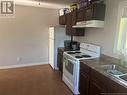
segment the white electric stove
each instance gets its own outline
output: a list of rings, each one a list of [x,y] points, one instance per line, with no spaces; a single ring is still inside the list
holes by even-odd
[[[74,94],[80,94],[79,91],[79,76],[80,72],[79,74],[80,68],[80,60],[92,59],[100,57],[100,46],[95,45],[86,43],[81,43],[80,46],[80,50],[78,51],[70,51],[64,52],[63,65],[63,80],[65,83],[71,90]]]

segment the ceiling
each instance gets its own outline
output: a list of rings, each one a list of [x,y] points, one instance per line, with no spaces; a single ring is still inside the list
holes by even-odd
[[[35,1],[44,2],[49,3],[60,4],[65,5],[69,5],[77,1],[78,0],[32,0]]]
[[[76,2],[77,1],[79,0],[16,0],[16,4],[19,5],[29,6],[40,7],[47,8],[58,9],[65,8],[69,7],[69,5]]]

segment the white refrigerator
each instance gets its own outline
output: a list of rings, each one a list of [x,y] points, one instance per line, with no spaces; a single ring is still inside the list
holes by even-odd
[[[50,64],[52,68],[57,70],[58,69],[57,64],[57,51],[58,47],[64,47],[64,40],[70,40],[71,39],[70,36],[67,36],[65,31],[65,27],[59,26],[55,26],[57,27],[49,27],[49,64]]]

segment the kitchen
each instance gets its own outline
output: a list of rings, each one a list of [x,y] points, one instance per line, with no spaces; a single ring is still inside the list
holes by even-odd
[[[69,95],[73,94],[88,95],[126,95],[127,91],[127,87],[126,50],[126,20],[127,14],[126,10],[127,2],[126,0],[80,0],[76,2],[72,0],[68,1],[50,0],[44,1],[47,3],[43,3],[41,0],[37,1],[30,1],[25,0],[23,1],[17,0],[15,8],[15,17],[8,17],[0,18],[0,40],[2,45],[0,47],[1,54],[0,63],[1,72],[0,73],[1,77],[0,86],[1,90],[0,93],[4,95],[16,94],[21,95],[29,95],[27,94],[36,95]],[[76,6],[78,2],[80,6]],[[12,81],[5,81],[9,79]]]

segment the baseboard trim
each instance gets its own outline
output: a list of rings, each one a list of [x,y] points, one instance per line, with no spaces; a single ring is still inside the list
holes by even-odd
[[[20,64],[14,65],[4,66],[0,66],[0,69],[7,69],[18,68],[27,67],[40,65],[45,65],[49,63],[47,62],[40,62],[42,63],[37,63],[25,64]]]

